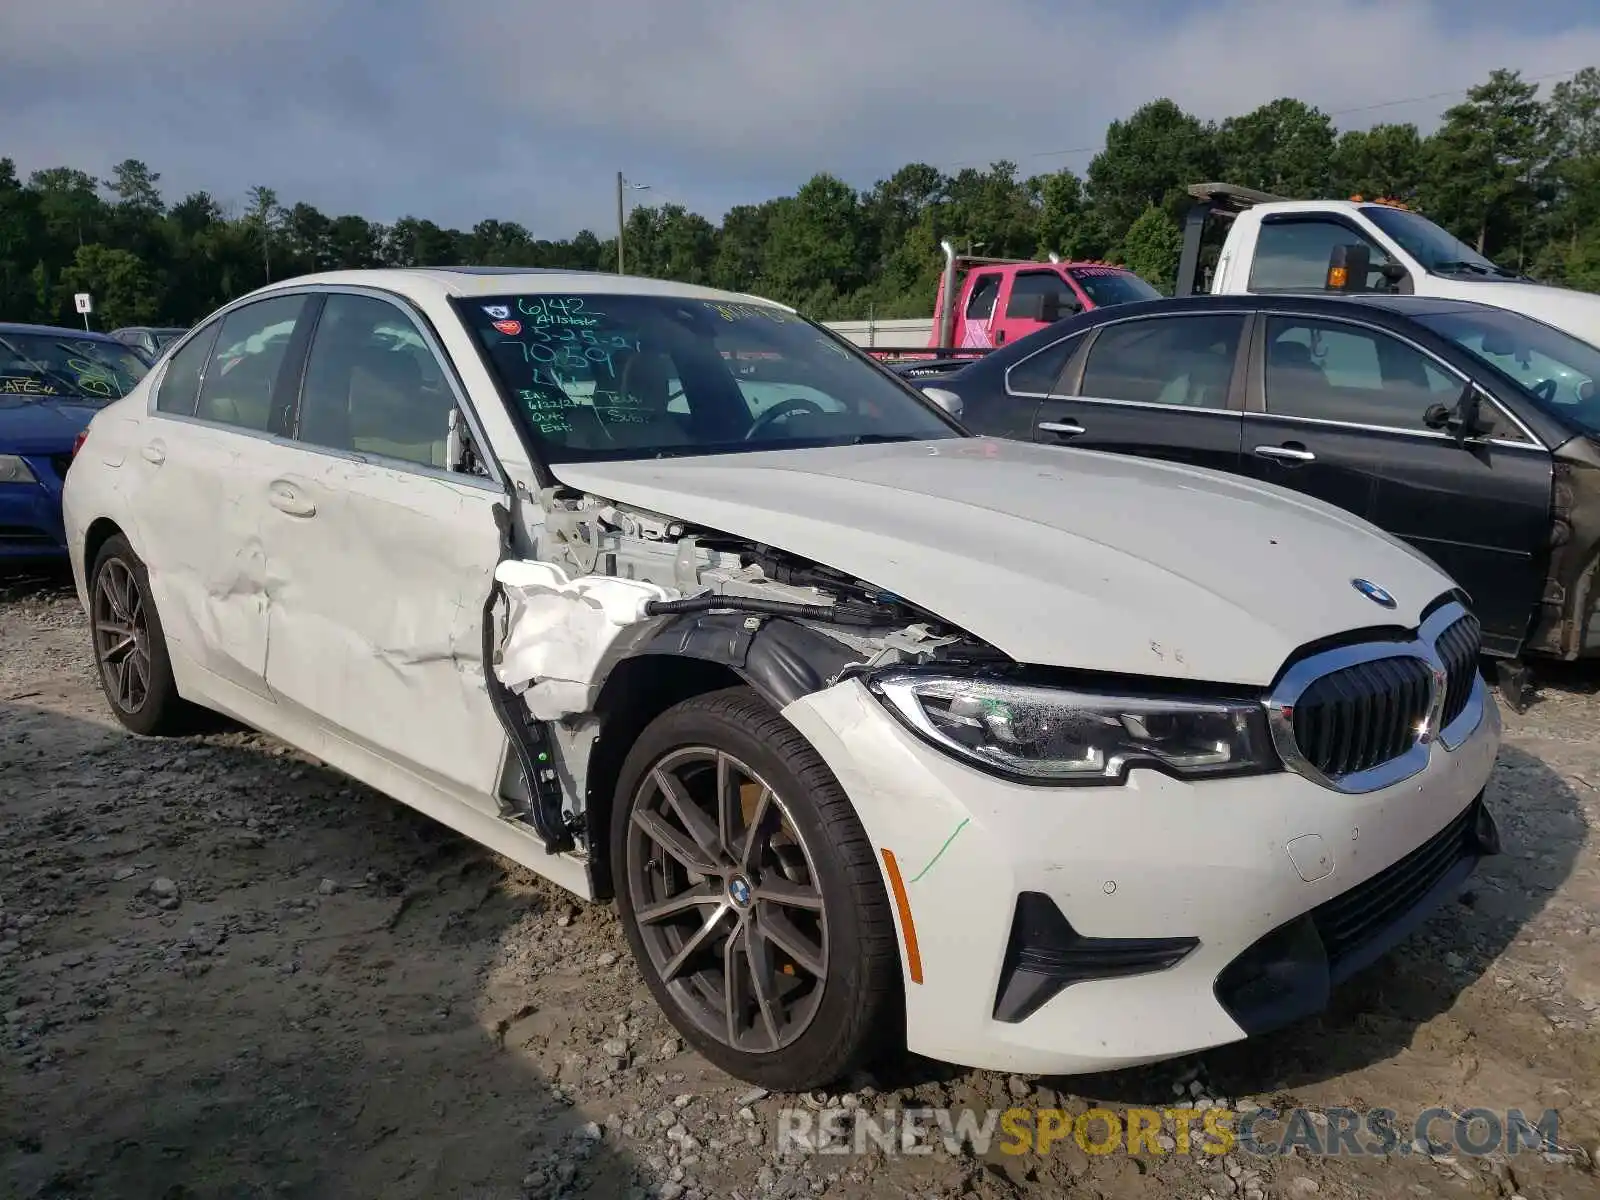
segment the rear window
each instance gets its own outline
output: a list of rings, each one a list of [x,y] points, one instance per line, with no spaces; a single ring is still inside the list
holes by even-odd
[[[1069,272],[1074,280],[1097,308],[1119,304],[1160,298],[1161,293],[1141,277],[1130,272],[1109,267],[1073,267]]]

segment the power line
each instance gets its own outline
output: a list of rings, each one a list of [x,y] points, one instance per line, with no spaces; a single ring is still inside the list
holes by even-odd
[[[1325,115],[1335,117],[1466,95],[1473,88],[1467,87],[1329,111]],[[1018,161],[1030,161],[1042,158],[1061,157],[1097,153],[1103,149],[1103,144],[1035,153],[1019,156]],[[1571,77],[1584,68],[1576,68],[1522,79],[1526,83],[1538,83]],[[991,165],[975,161],[968,161],[949,164],[950,169]]]

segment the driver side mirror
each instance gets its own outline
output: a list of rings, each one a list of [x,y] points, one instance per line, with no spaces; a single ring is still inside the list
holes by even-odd
[[[955,393],[944,389],[933,387],[923,387],[922,391],[930,400],[949,415],[959,420],[962,416],[964,409],[963,399]]]
[[[1468,381],[1453,408],[1441,403],[1432,404],[1423,415],[1423,422],[1428,428],[1448,432],[1459,443],[1484,440],[1493,432],[1495,425],[1493,417],[1484,411],[1481,394],[1475,384]]]
[[[472,439],[470,428],[459,408],[452,405],[447,419],[446,456],[446,469],[451,472],[478,475],[485,474]]]

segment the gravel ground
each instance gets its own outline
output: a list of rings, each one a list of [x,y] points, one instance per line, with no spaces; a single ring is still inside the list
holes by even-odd
[[[1491,795],[1508,851],[1481,870],[1460,902],[1344,991],[1329,1014],[1275,1035],[1155,1068],[1084,1079],[1026,1080],[896,1057],[840,1098],[764,1096],[721,1074],[681,1046],[640,983],[609,907],[584,906],[490,853],[265,737],[232,729],[178,742],[133,739],[110,720],[94,680],[83,617],[65,586],[48,582],[0,587],[0,1195],[23,1197],[488,1197],[1145,1196],[1153,1185],[1177,1197],[1572,1197],[1600,1195],[1600,842],[1600,697],[1580,673],[1562,673],[1526,717],[1507,715],[1508,735]],[[778,1108],[839,1102],[872,1112],[926,1106],[1170,1106],[1181,1092],[1197,1105],[1388,1107],[1411,1119],[1430,1106],[1561,1111],[1561,1151],[1480,1158],[1425,1153],[1366,1158],[1084,1154],[1071,1140],[1048,1155],[781,1156],[775,1151]]]

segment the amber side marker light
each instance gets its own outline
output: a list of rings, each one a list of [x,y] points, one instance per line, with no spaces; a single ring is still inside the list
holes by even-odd
[[[884,847],[881,851],[899,917],[906,953],[908,974],[912,982],[920,985],[923,981],[922,967],[916,934],[903,879],[892,851]]]
[[[1327,287],[1331,289],[1342,289],[1346,286],[1348,279],[1347,269],[1343,267],[1333,267],[1328,270],[1327,281]]]

